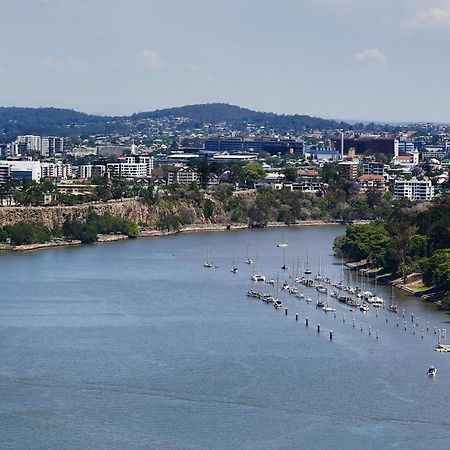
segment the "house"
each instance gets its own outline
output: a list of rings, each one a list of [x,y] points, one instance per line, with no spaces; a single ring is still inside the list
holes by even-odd
[[[386,191],[386,185],[385,178],[381,175],[365,174],[358,177],[357,181],[360,187],[360,192],[365,192],[371,189],[382,191]]]

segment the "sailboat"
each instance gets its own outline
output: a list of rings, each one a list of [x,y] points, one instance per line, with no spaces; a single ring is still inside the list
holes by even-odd
[[[283,238],[282,242],[278,243],[277,246],[278,247],[288,247],[288,243],[285,232],[283,232]]]
[[[206,257],[204,264],[204,267],[207,268],[212,268],[213,266],[213,264],[211,260],[210,261],[209,252],[209,248],[207,248]]]
[[[390,312],[398,313],[398,305],[394,304],[393,303],[393,293],[394,287],[395,286],[391,285],[391,299],[389,308],[388,308]]]
[[[238,268],[235,263],[235,257],[233,253],[233,262],[231,270],[232,273],[237,273],[238,269]]]
[[[245,263],[251,265],[249,264],[253,264],[253,260],[249,257],[249,244],[247,244],[247,248],[246,257]]]
[[[284,248],[283,253],[283,264],[281,268],[284,270],[286,270],[289,268],[286,265],[286,251]]]
[[[308,275],[310,275],[312,272],[309,266],[309,253],[307,248],[307,256],[306,260],[304,273]]]

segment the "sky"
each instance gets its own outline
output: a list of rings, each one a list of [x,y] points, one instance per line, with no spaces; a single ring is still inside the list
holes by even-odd
[[[0,43],[0,106],[48,106],[70,108],[89,113],[117,115],[196,103],[224,102],[262,111],[291,114],[297,113],[337,119],[389,121],[434,121],[450,123],[450,0],[0,0],[0,11],[2,19]]]

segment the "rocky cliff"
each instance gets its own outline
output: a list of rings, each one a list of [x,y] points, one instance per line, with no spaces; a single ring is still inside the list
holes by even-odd
[[[89,204],[73,206],[35,207],[0,207],[0,226],[16,223],[22,221],[42,222],[49,228],[61,227],[67,218],[79,221],[83,220],[86,216],[88,211],[92,209],[99,214],[109,213],[115,215],[128,218],[147,228],[154,228],[158,211],[135,200],[125,200],[123,201],[112,201],[107,203]]]

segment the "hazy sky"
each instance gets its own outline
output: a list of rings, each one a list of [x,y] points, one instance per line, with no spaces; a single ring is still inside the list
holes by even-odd
[[[68,107],[91,113],[123,114],[186,104],[221,101],[261,110],[282,113],[297,113],[345,119],[369,119],[394,121],[423,120],[450,122],[450,0],[0,0],[1,29],[0,46],[0,104],[6,106],[47,106]]]

